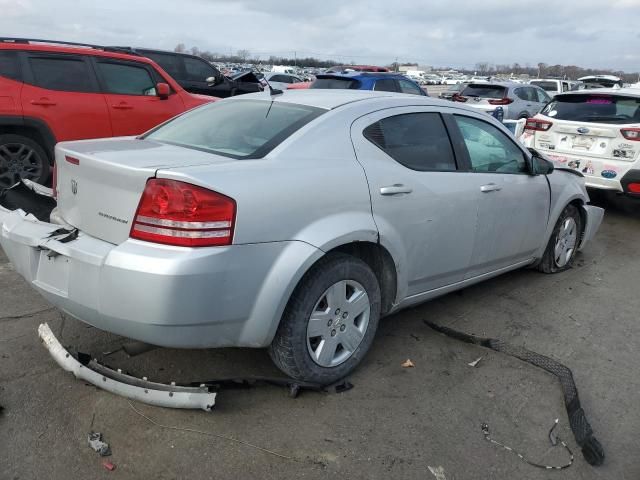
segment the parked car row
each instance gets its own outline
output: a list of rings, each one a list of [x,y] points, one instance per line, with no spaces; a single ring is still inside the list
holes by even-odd
[[[199,105],[215,101],[215,97],[190,94],[164,70],[150,59],[118,48],[89,48],[79,45],[46,44],[27,40],[0,39],[0,159],[0,188],[7,188],[23,178],[44,184],[49,181],[54,158],[53,150],[56,143],[62,141],[140,134],[173,117]]]

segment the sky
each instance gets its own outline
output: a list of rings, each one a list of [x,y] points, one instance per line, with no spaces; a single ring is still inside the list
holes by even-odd
[[[347,63],[388,64],[396,60],[424,65],[473,68],[476,63],[536,65],[540,62],[636,72],[640,70],[640,0],[574,0],[535,2],[519,0],[410,0],[396,1],[360,0],[146,0],[0,0],[0,32],[5,36],[53,39],[105,45],[124,45],[172,50],[179,43],[214,52],[235,53],[241,49],[266,59],[269,55],[328,58]]]

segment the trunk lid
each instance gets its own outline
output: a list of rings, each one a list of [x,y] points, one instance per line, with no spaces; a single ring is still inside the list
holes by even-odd
[[[112,139],[70,142],[64,142],[56,145],[56,188],[59,213],[67,223],[92,236],[114,244],[120,244],[129,237],[132,221],[148,179],[155,176],[157,169],[236,162],[236,160],[206,152],[169,145],[154,141],[131,138]]]

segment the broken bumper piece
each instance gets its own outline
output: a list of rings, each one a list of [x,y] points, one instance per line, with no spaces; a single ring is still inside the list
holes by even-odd
[[[117,395],[151,405],[170,408],[211,410],[215,404],[216,393],[210,392],[206,386],[194,387],[189,387],[149,382],[146,378],[140,379],[106,367],[95,360],[90,360],[84,363],[78,360],[62,346],[46,323],[39,325],[38,331],[39,336],[53,358],[65,370],[72,373],[77,378]]]

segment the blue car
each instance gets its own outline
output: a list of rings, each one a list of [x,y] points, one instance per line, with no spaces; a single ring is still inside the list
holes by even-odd
[[[339,73],[332,73],[320,74],[316,76],[316,80],[310,86],[311,89],[343,89],[366,90],[385,91],[428,96],[426,92],[415,82],[400,74],[395,73],[373,72],[343,72]]]

